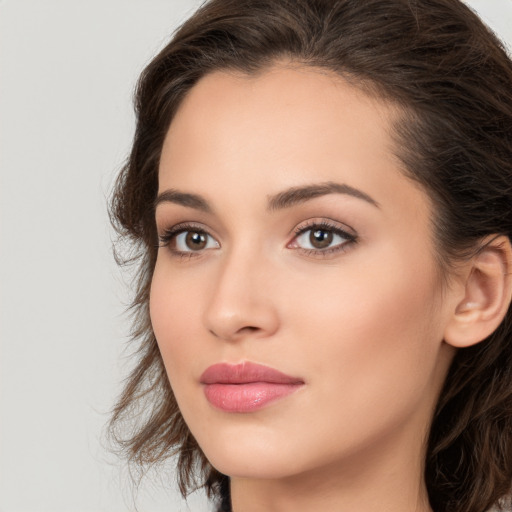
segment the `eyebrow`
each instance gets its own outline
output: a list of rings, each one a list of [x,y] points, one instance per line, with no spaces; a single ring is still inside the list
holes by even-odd
[[[358,189],[345,184],[341,184],[333,182],[324,182],[326,183],[315,184],[290,188],[274,195],[268,197],[268,210],[273,211],[288,208],[297,204],[302,203],[315,198],[335,193],[348,195],[364,201],[376,207],[380,207],[379,203],[366,193]],[[213,209],[204,197],[194,194],[181,192],[175,189],[168,189],[158,195],[154,203],[155,210],[160,203],[169,202],[208,213],[212,213]]]
[[[292,206],[312,199],[318,197],[334,193],[348,195],[362,200],[374,206],[379,207],[379,203],[366,193],[358,189],[345,184],[341,184],[333,182],[324,182],[326,183],[315,184],[291,188],[268,198],[268,209],[271,211],[287,208]]]
[[[155,210],[160,203],[169,202],[190,208],[196,209],[207,213],[211,213],[212,209],[208,202],[200,195],[188,193],[184,193],[174,189],[168,189],[158,195],[154,203]]]

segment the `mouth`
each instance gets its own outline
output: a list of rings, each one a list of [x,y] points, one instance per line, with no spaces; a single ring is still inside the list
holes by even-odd
[[[216,364],[209,367],[201,376],[200,380],[206,398],[211,405],[226,412],[246,413],[256,411],[277,400],[284,398],[299,389],[305,384],[302,379],[290,376],[270,367],[249,362],[234,365],[225,363]]]

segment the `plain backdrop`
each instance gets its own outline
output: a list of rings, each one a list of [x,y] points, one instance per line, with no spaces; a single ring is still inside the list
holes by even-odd
[[[105,203],[114,177],[129,150],[134,127],[131,99],[136,77],[149,60],[165,43],[174,29],[201,3],[197,0],[0,0],[0,467],[0,512],[118,512],[135,510],[127,473],[102,444],[102,431],[128,365],[121,355],[127,341],[128,323],[123,311],[128,298],[127,289],[111,255],[111,235]],[[206,499],[199,494],[183,502],[174,484],[153,476],[145,481],[136,499],[140,512],[207,512]],[[473,0],[469,2],[512,47],[512,0]]]

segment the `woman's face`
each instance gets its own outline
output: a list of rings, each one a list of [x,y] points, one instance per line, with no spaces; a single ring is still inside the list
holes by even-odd
[[[161,156],[156,220],[161,242],[152,284],[150,302],[151,320],[171,384],[184,419],[210,462],[221,472],[235,477],[280,478],[333,467],[353,469],[385,460],[420,460],[422,444],[433,408],[453,352],[441,340],[453,304],[442,290],[432,242],[430,205],[427,195],[401,173],[390,131],[394,111],[379,100],[371,99],[339,77],[319,70],[282,65],[252,77],[220,71],[206,76],[187,95],[169,129]]]

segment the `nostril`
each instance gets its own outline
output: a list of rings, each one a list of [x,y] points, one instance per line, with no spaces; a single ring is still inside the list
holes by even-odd
[[[254,332],[260,330],[258,327],[251,326],[247,326],[242,328],[237,332],[245,332],[243,331]]]
[[[237,330],[232,337],[237,339],[239,335],[249,334],[260,331],[261,329],[257,327],[253,326],[246,326]],[[222,338],[226,337],[226,339],[230,337],[226,336],[223,336],[216,332],[212,329],[209,329],[209,331],[214,337],[218,338]]]
[[[257,338],[271,336],[276,332],[279,323],[277,313],[274,307],[265,300],[250,295],[248,299],[244,299],[243,294],[236,292],[243,297],[231,295],[229,289],[225,295],[217,294],[213,297],[211,303],[207,305],[204,311],[203,322],[209,333],[215,338],[230,341],[239,341],[246,338]]]

